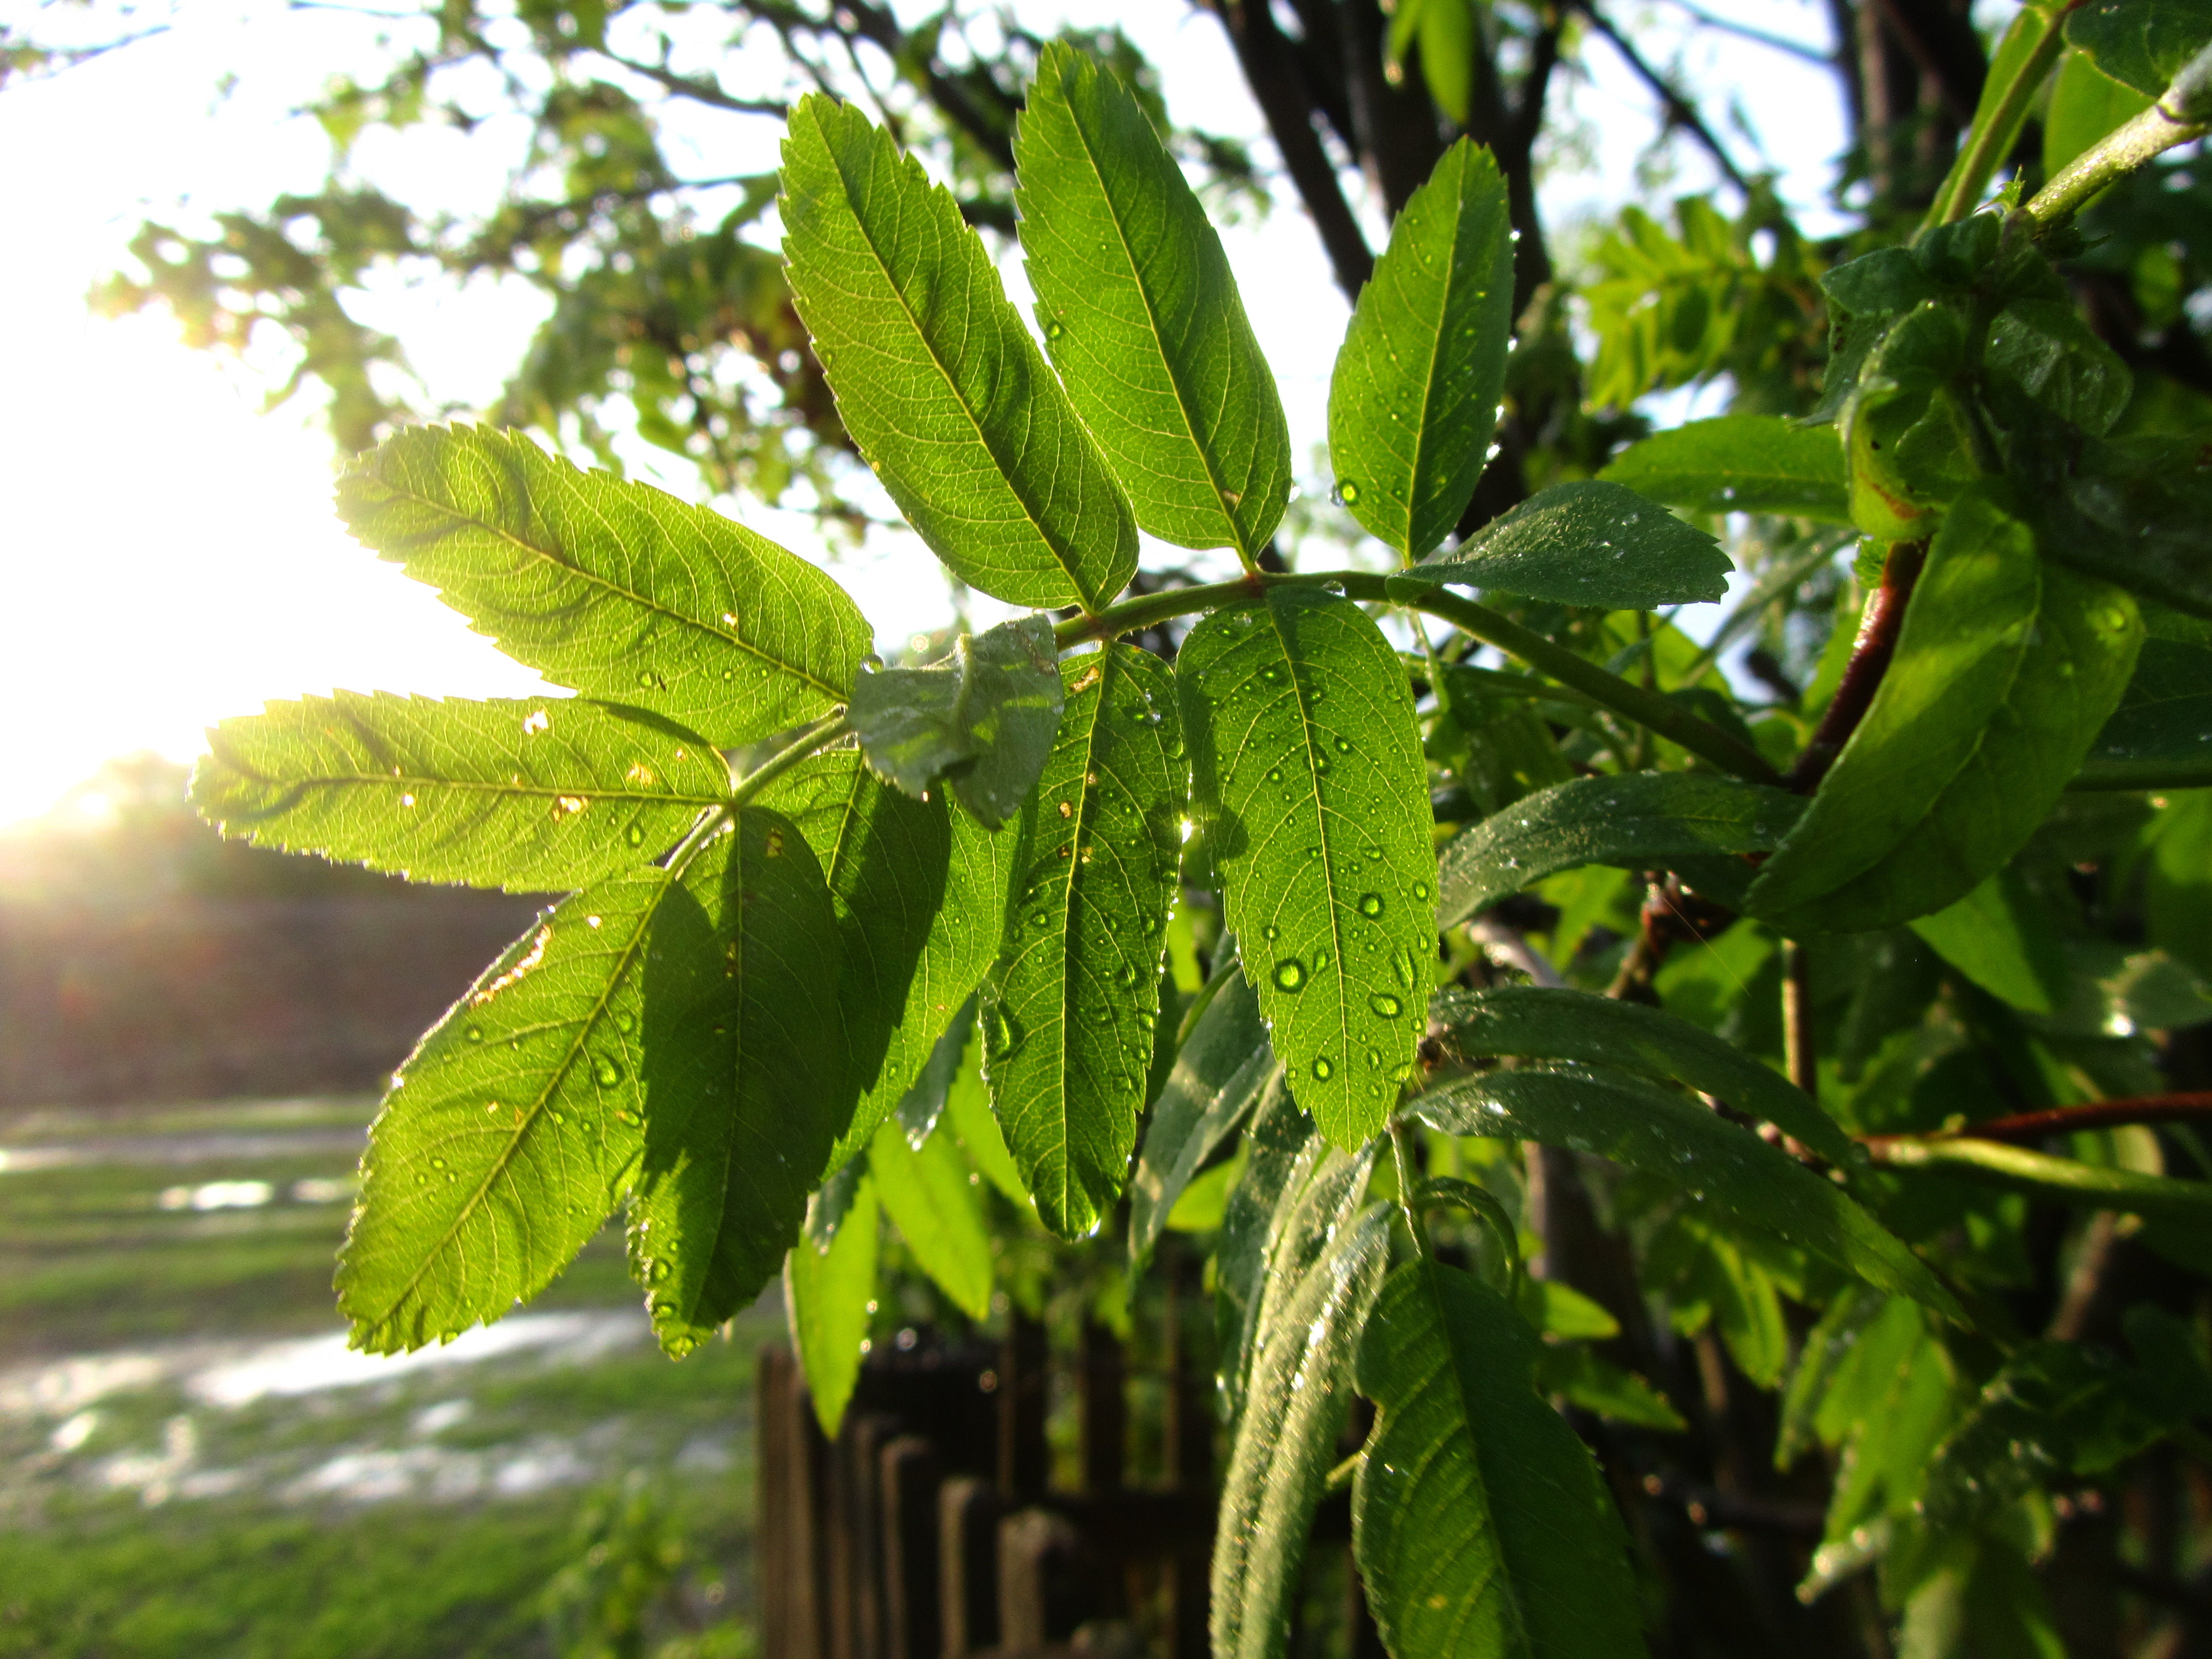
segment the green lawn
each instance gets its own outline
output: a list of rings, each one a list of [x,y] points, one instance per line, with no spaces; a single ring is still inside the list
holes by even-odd
[[[349,1199],[353,1158],[341,1132],[367,1121],[369,1102],[324,1102],[0,1118],[0,1146],[17,1152],[106,1146],[114,1158],[40,1168],[35,1156],[0,1171],[0,1659],[323,1659],[641,1654],[664,1659],[728,1659],[750,1654],[750,1409],[754,1352],[777,1322],[763,1310],[679,1366],[651,1348],[611,1231],[507,1331],[527,1340],[472,1360],[466,1343],[434,1363],[337,1386],[305,1387],[301,1364],[347,1367],[328,1286]]]

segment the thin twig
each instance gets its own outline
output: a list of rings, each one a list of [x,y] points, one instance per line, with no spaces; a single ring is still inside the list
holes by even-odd
[[[1829,51],[1706,12],[1686,0],[1672,0],[1678,9],[1690,15],[1698,25],[1735,36],[1787,53],[1831,72],[1835,69],[1833,56]]]
[[[1926,558],[1927,542],[1893,544],[1885,563],[1881,586],[1868,604],[1848,664],[1818,728],[1788,776],[1789,786],[1804,794],[1814,791],[1870,707],[1896,646],[1911,596]]]
[[[1585,0],[1577,7],[1594,28],[1612,44],[1628,66],[1665,106],[1668,125],[1689,133],[1711,156],[1730,183],[1747,198],[1751,192],[1750,184],[1689,100],[1646,60],[1635,46],[1593,6]]]

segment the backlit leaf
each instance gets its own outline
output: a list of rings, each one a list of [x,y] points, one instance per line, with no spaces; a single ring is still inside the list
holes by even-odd
[[[1449,927],[1554,873],[1593,863],[1694,872],[1697,886],[1724,902],[1749,881],[1753,871],[1739,856],[1778,847],[1804,810],[1803,801],[1784,791],[1694,774],[1635,773],[1571,780],[1525,798],[1469,828],[1446,847],[1439,859],[1439,923]]]
[[[793,726],[844,701],[872,634],[849,597],[823,572],[732,521],[646,485],[580,471],[518,435],[477,428],[414,427],[356,461],[338,483],[338,509],[357,538],[426,584],[512,657],[588,696],[647,708],[675,719],[718,746],[734,747]]]
[[[1258,1329],[1258,1312],[1267,1277],[1267,1243],[1285,1189],[1307,1164],[1300,1161],[1315,1133],[1313,1121],[1294,1100],[1279,1068],[1270,1075],[1253,1110],[1243,1170],[1227,1196],[1216,1248],[1217,1381],[1224,1418],[1233,1424],[1240,1415]]]
[[[1183,799],[1181,752],[1170,673],[1158,658],[1118,643],[1063,663],[1067,707],[1025,819],[1003,957],[994,977],[994,999],[985,1009],[986,1066],[997,1118],[1045,1224],[1068,1237],[1087,1234],[1115,1205],[1126,1177],[1155,1043],[1163,940],[1178,869]]]
[[[1131,1186],[1130,1250],[1132,1263],[1139,1266],[1147,1259],[1175,1205],[1200,1167],[1236,1127],[1260,1095],[1276,1064],[1257,1000],[1239,968],[1232,968],[1176,1054],[1173,1068],[1152,1109]]]
[[[2212,1182],[2179,1179],[2055,1156],[2042,1152],[1966,1135],[1954,1138],[1902,1139],[1875,1146],[1877,1161],[1896,1169],[1927,1170],[2026,1194],[2045,1200],[2084,1209],[2104,1209],[2139,1215],[2148,1220],[2168,1220],[2200,1230],[2212,1225]]]
[[[1452,147],[1397,216],[1388,246],[1360,295],[1334,368],[1329,394],[1329,438],[1339,496],[1360,524],[1408,562],[1420,558],[1451,532],[1472,495],[1495,426],[1512,318],[1512,240],[1504,183],[1489,151],[1464,138]]]
[[[951,195],[856,108],[817,93],[793,110],[784,146],[781,207],[789,281],[848,428],[910,524],[962,580],[1012,604],[1099,607],[1127,584],[1137,563],[1136,529],[1127,502],[1002,289],[988,254]]]
[[[1176,671],[1192,759],[1194,818],[1224,882],[1224,912],[1297,1097],[1334,1141],[1357,1146],[1379,1128],[1411,1068],[1435,964],[1435,867],[1419,738],[1405,668],[1376,626],[1355,604],[1309,589],[1279,586],[1255,605],[1211,615],[1184,641]]]
[[[2075,787],[2212,787],[2212,623],[2158,607],[2144,607],[2145,640],[2124,693],[2099,733],[2073,783]]]
[[[872,1176],[859,1175],[844,1215],[826,1249],[803,1235],[790,1247],[784,1264],[784,1288],[787,1322],[816,1414],[825,1436],[836,1437],[856,1385],[876,1297],[879,1243],[878,1199]]]
[[[1626,1532],[1588,1449],[1531,1384],[1542,1345],[1505,1297],[1467,1273],[1424,1258],[1392,1272],[1367,1322],[1356,1365],[1358,1388],[1378,1409],[1353,1488],[1354,1559],[1386,1649],[1406,1659],[1621,1659],[1643,1653],[1638,1597],[1628,1563]]]
[[[1587,1067],[1501,1071],[1455,1080],[1418,1097],[1411,1108],[1427,1123],[1447,1133],[1529,1140],[1601,1156],[1683,1189],[1700,1212],[1753,1226],[1853,1273],[1876,1286],[1909,1295],[1954,1319],[1960,1317],[1956,1303],[1917,1257],[1835,1186],[1754,1134],[1683,1097],[1621,1074]]]
[[[1414,569],[1392,576],[1389,587],[1394,595],[1413,584],[1442,582],[1479,586],[1563,604],[1613,610],[1644,610],[1724,598],[1731,562],[1713,538],[1621,484],[1583,479],[1554,485],[1529,499],[1455,549],[1432,555]]]
[[[733,831],[708,844],[686,871],[680,896],[663,909],[642,975],[646,1118],[642,1169],[630,1215],[628,1248],[662,1346],[681,1356],[756,1299],[796,1232],[842,1123],[835,1114],[845,1102],[837,1046],[838,950],[830,899],[819,866],[796,827],[766,809],[744,808]]]
[[[1673,507],[1708,514],[1741,512],[1804,517],[1840,523],[1849,521],[1846,468],[1840,439],[1833,426],[1802,427],[1777,416],[1723,416],[1664,431],[1629,447],[1605,468],[1601,477]]]
[[[951,1134],[931,1134],[918,1149],[910,1144],[902,1125],[886,1120],[871,1144],[869,1166],[882,1206],[923,1270],[971,1320],[981,1322],[989,1315],[994,1279],[991,1242],[968,1164]]]
[[[477,702],[345,692],[269,705],[265,714],[228,720],[210,733],[210,752],[194,769],[194,805],[228,835],[287,851],[312,852],[426,881],[468,883],[521,891],[566,891],[660,856],[729,791],[728,767],[711,748],[596,703],[570,697]]]
[[[1137,100],[1109,71],[1063,43],[1043,51],[1015,139],[1021,236],[1048,352],[1087,428],[1107,455],[1143,530],[1182,547],[1233,547],[1255,558],[1279,522],[1291,480],[1287,427],[1272,374],[1251,331],[1218,234]]]
[[[2067,41],[2089,55],[2103,73],[2151,100],[2165,94],[2175,74],[2212,40],[2212,0],[2089,0],[2069,11],[2063,26]]]
[[[2149,107],[2154,95],[2140,92],[2104,74],[2088,55],[2075,49],[2068,52],[2057,72],[2044,125],[2043,161],[2045,177],[2053,176],[2099,140]]]

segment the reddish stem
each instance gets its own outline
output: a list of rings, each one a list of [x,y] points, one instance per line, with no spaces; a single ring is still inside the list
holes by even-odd
[[[1893,543],[1885,561],[1881,585],[1867,604],[1850,659],[1816,732],[1786,779],[1787,786],[1800,793],[1812,793],[1836,759],[1869,708],[1893,653],[1909,600],[1928,553],[1927,541]]]
[[[2017,1144],[2030,1143],[2058,1134],[2122,1126],[2212,1118],[2212,1090],[2102,1101],[2087,1104],[2024,1113],[1977,1123],[1929,1139],[1968,1138]],[[1869,1145],[1901,1138],[1892,1136],[1865,1137]]]

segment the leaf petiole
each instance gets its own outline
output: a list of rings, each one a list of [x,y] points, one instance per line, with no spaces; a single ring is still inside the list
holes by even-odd
[[[663,866],[673,876],[681,876],[696,854],[732,820],[736,811],[793,766],[850,733],[852,729],[847,712],[841,708],[801,729],[799,737],[749,773],[733,781],[727,799],[706,811],[665,859]]]

